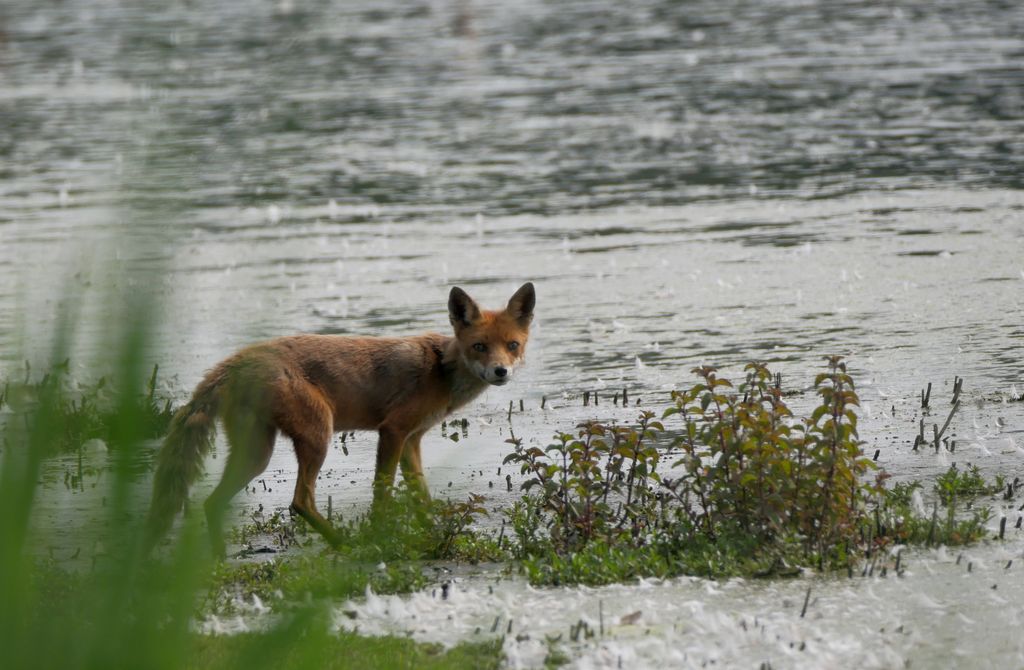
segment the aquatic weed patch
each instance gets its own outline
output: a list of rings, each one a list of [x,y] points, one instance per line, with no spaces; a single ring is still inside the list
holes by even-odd
[[[956,546],[970,544],[985,537],[987,523],[993,516],[992,509],[986,506],[974,507],[973,502],[976,494],[980,494],[980,489],[971,494],[944,498],[940,494],[939,499],[933,502],[931,515],[920,511],[921,502],[913,503],[914,492],[923,488],[919,481],[899,483],[886,490],[881,504],[876,511],[874,525],[869,529],[882,547],[894,543],[925,546],[942,545]]]
[[[235,556],[247,560],[218,564],[200,612],[230,613],[238,604],[251,602],[253,596],[288,608],[293,603],[314,599],[347,598],[364,594],[368,588],[379,594],[405,593],[424,588],[431,580],[429,569],[431,562],[452,561],[475,563],[501,560],[508,557],[493,536],[469,527],[479,516],[485,514],[480,496],[472,495],[464,501],[435,500],[425,508],[409,489],[399,488],[390,514],[374,518],[361,516],[335,524],[339,543],[331,549],[299,518],[277,511],[266,517],[261,510],[252,514],[250,522],[233,530],[233,540],[245,546]],[[248,561],[257,554],[282,554],[268,560]],[[252,541],[257,538],[270,542],[272,546],[256,549]]]
[[[289,610],[312,600],[341,599],[363,595],[368,588],[379,594],[405,593],[423,588],[431,582],[419,562],[411,561],[373,564],[347,559],[336,554],[325,552],[311,555],[294,555],[286,558],[255,562],[221,563],[214,567],[209,588],[197,612],[198,616],[232,614],[253,602],[254,596],[276,611]]]
[[[145,439],[155,439],[163,436],[176,409],[171,399],[157,392],[159,366],[154,365],[145,387],[130,394],[119,393],[105,375],[95,382],[81,383],[74,381],[70,374],[70,359],[54,365],[39,379],[33,381],[31,368],[26,362],[24,376],[19,380],[6,379],[0,386],[0,410],[7,409],[20,416],[25,416],[46,399],[46,411],[61,428],[47,443],[48,454],[72,452],[79,449],[90,440],[101,440],[105,445],[116,448],[125,441],[119,438],[118,427],[126,414],[132,416],[136,434]]]
[[[432,670],[465,669],[494,670],[502,666],[503,654],[500,640],[461,644],[447,650],[442,645],[418,643],[411,640],[392,637],[366,637],[346,631],[325,632],[316,629],[288,644],[271,645],[263,634],[248,633],[232,636],[194,636],[193,651],[185,667],[191,670],[202,670],[208,668],[235,668],[250,667],[254,649],[266,648],[272,659],[261,662],[261,667],[272,667],[278,670],[316,668],[323,670],[344,669],[359,670],[405,668]]]
[[[959,498],[967,498],[982,495],[991,495],[1002,491],[1007,487],[1003,476],[997,475],[994,482],[990,483],[986,481],[977,465],[970,465],[962,471],[953,463],[946,472],[936,478],[933,488],[935,492],[944,505],[951,505]]]

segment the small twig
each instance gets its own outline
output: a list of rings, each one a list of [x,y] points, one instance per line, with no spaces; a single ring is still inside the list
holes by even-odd
[[[926,546],[930,548],[932,545],[934,537],[934,533],[936,528],[937,518],[937,512],[938,502],[933,502],[933,513],[929,530]]]
[[[949,425],[954,415],[960,406],[959,402],[953,405],[949,414],[941,429],[940,429],[936,435],[936,451],[938,448],[938,444],[939,440],[945,432]]]
[[[155,392],[155,388],[157,380],[159,365],[155,364],[153,369],[149,383],[149,389],[148,398],[151,403],[153,399]]]
[[[808,608],[812,587],[808,587],[806,593],[805,598],[802,609],[800,614],[800,618],[804,618]]]

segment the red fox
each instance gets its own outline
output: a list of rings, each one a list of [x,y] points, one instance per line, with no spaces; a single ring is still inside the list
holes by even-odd
[[[231,498],[267,467],[278,431],[291,438],[298,463],[298,476],[291,509],[304,518],[331,543],[336,542],[332,526],[318,511],[314,500],[317,477],[326,456],[333,432],[373,428],[379,433],[373,491],[374,511],[387,500],[399,463],[407,483],[426,500],[430,500],[422,469],[420,446],[422,435],[454,410],[474,399],[489,385],[505,385],[524,356],[535,304],[535,288],[528,282],[516,291],[502,311],[483,311],[463,289],[452,287],[447,306],[455,337],[432,333],[405,338],[304,335],[278,338],[244,348],[215,366],[197,386],[189,402],[176,413],[156,461],[157,465],[148,524],[150,546],[165,535],[202,468],[202,459],[213,447],[216,416],[221,418],[231,448],[221,480],[204,505],[214,554],[224,556],[223,517]]]

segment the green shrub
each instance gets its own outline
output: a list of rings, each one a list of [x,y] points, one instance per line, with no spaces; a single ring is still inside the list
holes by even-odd
[[[899,488],[890,493],[883,486],[886,477],[863,452],[857,429],[858,395],[842,358],[833,356],[813,383],[820,402],[806,417],[796,417],[786,404],[779,380],[761,363],[746,365],[744,382],[737,388],[711,367],[697,368],[698,384],[672,394],[673,403],[660,416],[644,410],[633,427],[586,421],[573,434],[559,433],[547,448],[525,447],[518,440],[504,462],[517,464],[525,476],[523,498],[508,512],[514,552],[533,582],[541,583],[602,583],[640,575],[695,574],[780,574],[799,566],[826,568],[850,567],[860,557],[892,542],[969,542],[981,536],[988,512],[975,512],[969,519],[956,519],[956,496],[942,498],[948,512],[944,524],[915,515],[910,504],[912,489]],[[985,491],[974,479],[939,480],[936,490]]]
[[[808,417],[796,420],[783,400],[781,389],[766,366],[752,363],[747,366],[747,376],[738,393],[726,393],[732,384],[717,377],[713,368],[698,369],[702,381],[687,391],[674,394],[676,407],[666,410],[666,416],[678,414],[684,420],[683,435],[676,442],[685,454],[679,462],[687,472],[671,488],[683,505],[693,509],[693,528],[714,539],[723,523],[757,539],[759,546],[769,547],[781,540],[796,540],[802,547],[804,558],[816,557],[819,563],[838,559],[856,541],[869,504],[879,496],[881,486],[865,477],[875,466],[864,454],[857,433],[856,407],[860,403],[844,364],[839,357],[830,357],[827,372],[816,376],[815,389],[822,400]]]
[[[525,553],[539,541],[540,514],[547,517],[553,545],[560,550],[573,551],[599,537],[609,542],[624,537],[641,538],[659,523],[661,493],[656,489],[661,477],[657,471],[662,454],[652,441],[664,429],[651,412],[642,412],[637,427],[613,426],[590,422],[581,425],[577,436],[563,433],[556,436],[556,441],[545,450],[535,447],[524,449],[518,443],[516,450],[505,458],[504,463],[519,463],[523,473],[530,475],[522,486],[529,496],[513,512],[513,528]]]

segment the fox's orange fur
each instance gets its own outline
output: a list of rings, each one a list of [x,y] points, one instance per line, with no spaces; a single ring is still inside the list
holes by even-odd
[[[149,522],[151,542],[164,535],[186,499],[189,486],[201,472],[203,456],[212,448],[216,417],[221,417],[231,448],[220,483],[204,504],[214,551],[223,556],[222,519],[230,499],[267,467],[279,431],[292,439],[298,463],[298,478],[291,508],[330,541],[334,539],[331,525],[318,511],[315,502],[316,481],[334,432],[365,429],[379,431],[374,486],[374,508],[378,507],[389,494],[399,464],[408,483],[427,498],[419,445],[423,434],[450,413],[479,395],[489,384],[504,385],[524,355],[535,302],[534,286],[527,282],[512,297],[503,311],[484,311],[459,287],[450,289],[449,314],[455,337],[432,333],[402,338],[300,335],[275,339],[242,349],[214,367],[197,386],[189,403],[178,411],[159,455]]]

